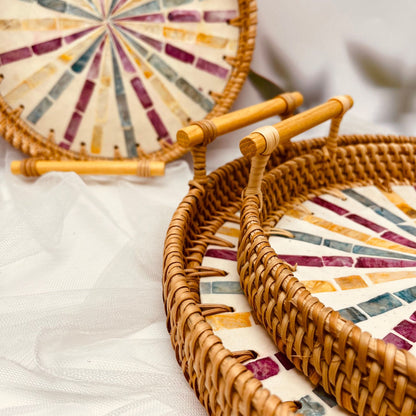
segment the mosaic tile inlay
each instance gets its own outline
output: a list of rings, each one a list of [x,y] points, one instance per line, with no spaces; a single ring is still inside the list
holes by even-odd
[[[391,192],[387,193],[373,186],[344,190],[337,196],[324,194],[303,203],[300,209],[295,208],[282,217],[274,229],[268,230],[270,244],[281,259],[295,267],[294,274],[306,287],[326,304],[338,311],[343,318],[350,320],[373,335],[412,353],[416,352],[416,233],[416,189],[412,186],[393,186]],[[323,386],[312,386],[294,367],[282,351],[278,350],[263,328],[253,322],[248,327],[238,314],[245,313],[247,318],[252,310],[241,290],[236,269],[237,249],[209,245],[205,254],[203,265],[223,269],[228,273],[224,276],[202,278],[200,284],[201,303],[226,304],[234,308],[231,312],[209,317],[213,327],[225,344],[235,351],[250,350],[257,352],[257,358],[244,363],[265,386],[285,400],[292,399],[301,403],[300,412],[306,415],[321,415],[340,416],[346,413],[337,406],[335,399],[323,390]],[[239,235],[238,225],[226,222],[216,234],[237,246]]]
[[[139,148],[148,153],[160,150],[175,139],[176,131],[193,120],[203,119],[214,107],[216,102],[213,96],[222,94],[231,76],[232,68],[224,57],[236,57],[239,43],[239,28],[228,23],[239,15],[238,0],[113,0],[12,0],[0,12],[0,71],[4,77],[0,85],[0,94],[12,108],[24,106],[21,117],[30,127],[46,138],[53,129],[58,146],[78,152],[82,143],[90,154],[106,157],[114,157],[114,149],[124,157],[137,157]]]

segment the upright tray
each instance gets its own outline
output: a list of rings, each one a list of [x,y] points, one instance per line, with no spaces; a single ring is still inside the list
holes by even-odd
[[[414,207],[415,201],[416,138],[385,136],[338,136],[338,128],[343,114],[351,104],[349,97],[338,97],[321,106],[249,135],[239,145],[245,155],[254,158],[250,178],[243,197],[238,255],[238,267],[242,287],[257,319],[295,367],[336,400],[337,404],[350,412],[361,415],[412,415],[416,413],[416,359],[411,353],[415,330],[412,302],[416,300],[415,247]],[[328,139],[289,143],[291,137],[329,118],[333,118]],[[297,149],[298,154],[263,174],[269,155],[278,142],[289,150]],[[358,325],[366,328],[380,339],[361,329]]]
[[[31,156],[46,159],[154,159],[165,162],[178,158],[187,151],[175,142],[175,131],[195,120],[217,116],[228,111],[239,92],[249,70],[256,34],[256,0],[150,0],[144,1],[108,0],[29,1],[15,0],[0,10],[0,135],[21,151]]]

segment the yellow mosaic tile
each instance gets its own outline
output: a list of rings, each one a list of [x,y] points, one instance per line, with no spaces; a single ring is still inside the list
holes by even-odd
[[[406,203],[406,202],[401,196],[394,192],[383,192],[383,195],[398,208],[403,212],[409,217],[415,219],[416,219],[416,210],[412,207]]]
[[[330,282],[317,280],[305,280],[307,281],[302,281],[302,282],[308,290],[312,293],[313,293],[333,292],[337,290],[336,289]]]
[[[201,44],[207,46],[215,48],[223,48],[227,47],[228,39],[211,35],[209,35],[202,33],[198,33],[196,39],[197,44]]]
[[[222,226],[218,231],[218,233],[229,236],[238,238],[240,236],[240,232],[239,229],[230,227]]]
[[[206,318],[208,322],[212,327],[214,331],[225,329],[233,329],[240,328],[251,327],[250,312],[243,312],[241,313],[235,313],[221,314],[210,316]]]
[[[180,105],[169,91],[157,77],[153,77],[151,80],[152,85],[155,90],[164,102],[174,115],[176,115],[181,122],[183,126],[187,125],[189,121],[189,115],[184,111]]]
[[[373,246],[380,247],[385,249],[392,250],[404,253],[412,254],[416,254],[416,249],[413,249],[409,247],[403,246],[402,245],[380,238],[374,237],[370,239],[369,239],[366,243]]]
[[[194,32],[187,30],[176,28],[169,27],[165,26],[163,29],[163,34],[165,38],[172,39],[187,42],[194,42],[196,36],[195,32]]]
[[[368,286],[362,278],[361,276],[357,275],[350,275],[352,276],[348,276],[338,277],[334,279],[343,291],[344,290],[348,290],[367,287]]]
[[[393,272],[383,272],[367,273],[367,275],[370,279],[375,284],[393,281],[407,279],[416,277],[416,272],[414,271],[395,271]]]

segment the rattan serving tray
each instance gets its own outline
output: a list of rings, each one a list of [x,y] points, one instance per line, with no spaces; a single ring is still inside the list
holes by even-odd
[[[288,113],[301,103],[300,94],[287,94],[261,106],[257,106],[205,122],[200,126],[191,126],[178,133],[178,141],[192,141],[194,136],[203,135],[203,143],[192,148],[195,165],[195,178],[190,183],[190,189],[174,214],[166,236],[164,254],[163,291],[168,328],[177,360],[188,382],[210,415],[289,415],[298,408],[294,402],[284,402],[264,388],[261,382],[241,363],[254,357],[252,351],[231,351],[225,348],[220,337],[216,336],[208,320],[210,316],[233,310],[225,305],[201,303],[199,286],[201,279],[226,275],[222,269],[202,265],[207,247],[211,244],[227,247],[233,246],[223,238],[215,236],[216,231],[227,221],[239,223],[235,213],[239,210],[241,192],[247,181],[249,170],[248,160],[241,158],[227,164],[206,176],[205,171],[205,151],[207,144],[217,136],[272,115]],[[276,151],[271,157],[269,167],[276,166],[299,152],[295,147],[289,152]]]
[[[242,203],[238,258],[241,285],[256,318],[294,366],[334,399],[334,403],[355,414],[364,415],[415,415],[416,383],[416,358],[410,353],[416,334],[414,309],[416,277],[416,229],[414,225],[416,198],[415,188],[416,138],[385,136],[362,136],[338,137],[338,128],[343,114],[351,104],[348,97],[338,97],[321,106],[254,133],[243,140],[240,146],[244,154],[253,158],[252,170]],[[279,141],[289,149],[295,146],[287,141],[300,132],[329,118],[333,118],[328,139],[301,142],[295,145],[305,150],[262,175],[269,156]],[[365,333],[358,325],[370,331]]]
[[[15,147],[32,156],[47,159],[156,159],[167,163],[188,151],[176,144],[175,132],[192,121],[219,115],[228,111],[239,91],[247,75],[253,50],[256,30],[256,4],[254,0],[15,0],[0,9],[0,134]]]

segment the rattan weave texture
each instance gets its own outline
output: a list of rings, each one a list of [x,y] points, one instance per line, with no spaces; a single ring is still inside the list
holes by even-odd
[[[315,384],[321,384],[326,391],[335,397],[339,405],[353,413],[361,415],[411,415],[415,413],[416,385],[416,359],[412,354],[371,336],[314,297],[296,277],[293,268],[281,260],[269,244],[267,233],[287,211],[315,195],[359,185],[375,185],[382,189],[387,189],[393,184],[415,184],[416,152],[416,139],[407,137],[360,135],[339,137],[337,146],[332,152],[328,152],[326,139],[309,140],[288,145],[292,150],[296,148],[299,155],[270,170],[263,178],[259,192],[246,194],[242,204],[241,219],[241,232],[238,254],[238,266],[242,287],[257,318],[266,329],[280,350]]]
[[[214,334],[212,328],[206,320],[207,316],[231,310],[225,305],[209,305],[200,303],[199,288],[200,279],[206,276],[221,276],[224,271],[201,266],[207,246],[213,243],[220,246],[228,246],[228,242],[215,236],[216,231],[226,221],[239,222],[238,218],[235,214],[240,208],[241,193],[247,182],[249,167],[248,160],[241,158],[229,163],[206,176],[205,171],[205,155],[206,145],[214,138],[206,136],[201,144],[193,149],[195,176],[191,182],[189,191],[177,209],[170,224],[165,241],[163,281],[163,294],[168,328],[177,360],[183,371],[184,375],[209,414],[216,415],[271,415],[287,416],[297,410],[297,405],[292,402],[283,402],[265,388],[241,362],[253,358],[253,351],[230,351],[225,348],[220,338]],[[290,99],[300,95],[296,93],[292,96],[284,95],[280,113],[286,114],[302,102]],[[297,152],[283,152],[281,147],[271,157],[269,167],[276,166]],[[210,129],[206,127],[205,131],[209,134]]]

